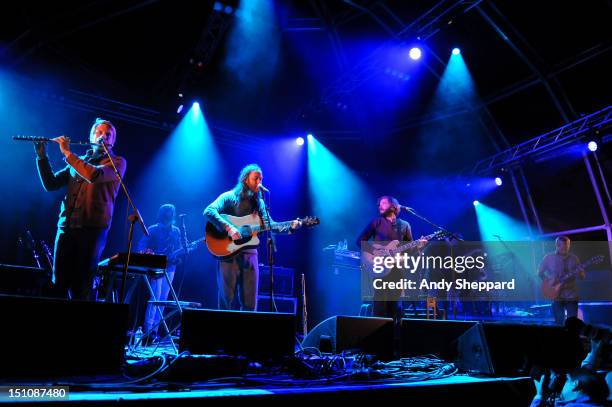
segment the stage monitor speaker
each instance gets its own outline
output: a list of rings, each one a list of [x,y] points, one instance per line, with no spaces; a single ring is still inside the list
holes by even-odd
[[[0,338],[0,377],[5,378],[51,377],[55,378],[68,376],[118,373],[123,364],[128,325],[128,307],[124,304],[101,303],[32,297],[6,296],[0,294],[0,312],[3,326]]]
[[[31,267],[15,265],[0,264],[0,294],[23,296],[41,296],[47,291],[51,283],[51,273],[43,268]]]
[[[443,320],[421,319],[403,319],[401,325],[401,349],[400,353],[402,357],[421,356],[431,354],[435,355],[445,360],[453,361],[457,358],[458,339],[468,330],[476,324],[476,322],[468,321]]]
[[[569,333],[565,328],[558,326],[553,326],[501,323],[478,323],[463,334],[459,339],[459,353],[456,365],[462,370],[500,376],[528,376],[532,366],[570,370],[580,366],[581,359],[585,356],[579,336]]]
[[[296,320],[294,314],[280,313],[252,312],[213,310],[205,309],[201,310],[185,309],[182,314],[182,318],[179,351],[189,351],[193,354],[211,354],[240,355],[259,360],[280,358],[294,354],[295,348]]]
[[[312,329],[304,339],[302,343],[302,348],[315,348],[323,352],[328,352],[337,354],[347,351],[373,354],[384,360],[392,359],[393,355],[393,337],[394,333],[393,320],[389,318],[379,318],[348,316],[334,316],[325,320]]]

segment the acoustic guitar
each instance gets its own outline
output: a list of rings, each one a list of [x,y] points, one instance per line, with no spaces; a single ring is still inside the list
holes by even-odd
[[[240,217],[224,214],[220,214],[224,219],[234,225],[239,231],[242,237],[240,240],[234,240],[224,231],[219,230],[213,223],[208,222],[206,226],[206,245],[211,254],[220,259],[225,259],[230,258],[245,249],[258,247],[260,241],[257,235],[262,232],[270,230],[277,232],[283,232],[289,230],[294,220],[275,223],[270,227],[264,224],[261,218],[256,212],[250,215]],[[318,225],[321,221],[316,217],[297,218],[298,227],[308,227]]]

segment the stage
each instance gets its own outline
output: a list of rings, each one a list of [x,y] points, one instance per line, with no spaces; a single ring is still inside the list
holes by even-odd
[[[528,406],[533,398],[535,391],[532,379],[527,377],[515,378],[497,378],[473,377],[458,374],[450,377],[419,382],[353,382],[340,380],[328,380],[296,381],[288,377],[246,377],[241,380],[234,378],[220,379],[207,383],[165,383],[161,382],[139,386],[118,386],[102,390],[82,385],[68,385],[70,395],[65,400],[40,400],[34,404],[55,405],[110,405],[116,403],[134,405],[200,405],[204,402],[208,405],[239,401],[250,403],[264,403],[270,405],[278,405],[290,402],[333,402],[357,400],[370,403],[407,402],[417,405],[431,404],[436,405],[448,404],[459,405],[499,405]],[[1,403],[12,403],[18,400],[6,398],[6,390],[1,399]]]
[[[529,405],[534,394],[533,372],[577,373],[590,350],[594,369],[609,369],[612,330],[612,100],[608,85],[612,68],[610,39],[611,1],[577,2],[477,0],[331,0],[73,1],[19,2],[5,12],[0,44],[1,184],[4,188],[0,212],[0,382],[0,401],[89,405],[156,403],[193,404],[234,401],[275,403],[353,400],[374,404],[396,401],[413,405]],[[51,396],[70,392],[66,399],[17,399],[36,390],[8,388],[12,385],[60,386]]]

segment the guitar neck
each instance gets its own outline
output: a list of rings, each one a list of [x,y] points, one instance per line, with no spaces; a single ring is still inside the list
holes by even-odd
[[[293,221],[287,221],[283,222],[278,222],[273,224],[275,225],[268,225],[260,226],[262,225],[251,226],[252,231],[258,233],[264,232],[270,230],[281,230],[288,229],[291,225]]]
[[[169,257],[171,258],[179,254],[180,254],[186,250],[188,251],[194,248],[200,243],[204,241],[204,237],[194,241],[190,243],[184,248],[177,249],[168,256]]]
[[[394,255],[413,248],[418,246],[418,240],[415,240],[399,246],[389,252],[393,255]],[[428,240],[432,239],[435,235],[436,234],[429,234],[421,239]]]
[[[581,272],[598,261],[593,258],[583,263],[578,267],[577,267],[573,270],[561,278],[561,282],[566,282],[580,274],[580,272]]]

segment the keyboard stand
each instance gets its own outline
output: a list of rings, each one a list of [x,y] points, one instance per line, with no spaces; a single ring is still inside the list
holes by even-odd
[[[128,270],[128,276],[136,276],[142,278],[153,302],[159,302],[155,295],[149,280],[150,277],[165,278],[168,283],[170,282],[167,272],[164,270],[148,271],[132,271]],[[114,287],[114,281],[123,274],[123,270],[119,270],[112,268],[114,269],[107,270],[110,278],[110,282],[106,298],[115,304],[117,302],[117,298]],[[160,315],[160,320],[155,327],[162,325],[169,338],[174,354],[178,354],[178,349],[173,339],[163,314],[163,308],[159,305],[155,305],[155,311]],[[181,311],[179,311],[182,315],[182,308],[175,291],[170,283],[170,289],[172,295],[173,301],[169,301],[173,304]],[[134,342],[135,347],[143,345],[144,340],[140,339],[138,342]],[[126,295],[125,300],[127,304],[132,295]],[[134,334],[132,331],[132,340]]]

